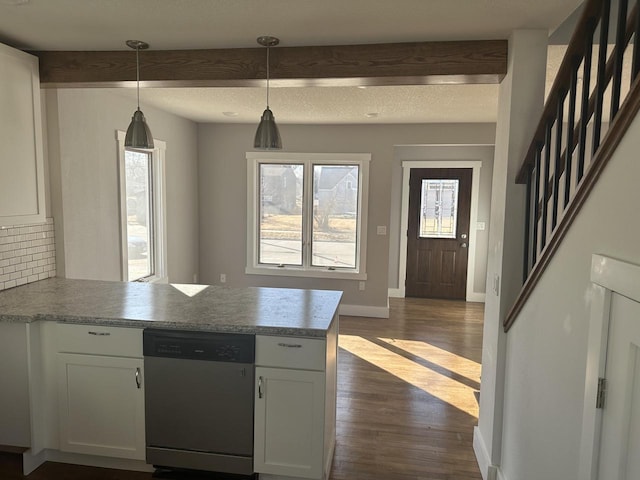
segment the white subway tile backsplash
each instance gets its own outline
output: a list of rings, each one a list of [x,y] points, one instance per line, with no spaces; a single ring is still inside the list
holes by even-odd
[[[56,276],[55,263],[55,249],[54,222],[52,218],[48,218],[45,223],[14,227],[0,227],[0,290],[22,285]]]

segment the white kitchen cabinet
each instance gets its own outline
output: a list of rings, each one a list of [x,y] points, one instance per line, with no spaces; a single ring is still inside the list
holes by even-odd
[[[143,360],[140,351],[142,344],[141,331],[134,329],[77,325],[59,325],[58,347],[61,351],[57,354],[60,433],[60,451],[121,458],[145,460],[145,448]],[[121,355],[139,355],[139,357]]]
[[[256,376],[258,382],[255,417],[256,426],[254,448],[255,448],[254,467],[257,472],[307,478],[322,478],[323,466],[325,392],[325,377],[323,372],[276,368],[256,367]]]
[[[38,58],[0,43],[0,103],[2,114],[0,118],[0,226],[40,223],[45,222],[45,203],[43,149]]]
[[[329,476],[335,441],[336,389],[336,365],[338,320],[336,316],[326,338],[311,338],[266,336],[256,335],[256,368],[254,450],[254,469],[264,480],[287,479],[305,479],[326,480]]]

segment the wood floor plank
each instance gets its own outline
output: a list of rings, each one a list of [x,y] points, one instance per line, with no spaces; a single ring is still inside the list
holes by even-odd
[[[473,427],[477,424],[478,406],[473,392],[479,390],[483,315],[483,305],[463,302],[406,298],[390,300],[390,319],[341,317],[340,324],[336,446],[330,480],[481,480],[473,451]],[[22,477],[20,455],[0,452],[0,480],[152,480],[151,474],[68,465],[47,462],[28,477]]]
[[[483,316],[483,305],[443,300],[409,299],[390,299],[390,319],[341,317],[339,352],[337,445],[331,476],[332,480],[362,479],[393,480],[446,479],[469,480],[481,479],[473,451],[473,427],[477,424],[478,406],[473,392],[479,390]]]

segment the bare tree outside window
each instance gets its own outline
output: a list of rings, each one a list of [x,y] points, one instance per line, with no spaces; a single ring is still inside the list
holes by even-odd
[[[313,165],[313,215],[314,219],[312,241],[312,266],[356,268],[358,193],[359,165]]]

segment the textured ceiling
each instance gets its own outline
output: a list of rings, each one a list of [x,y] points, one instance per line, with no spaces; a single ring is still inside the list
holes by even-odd
[[[281,37],[281,46],[328,45],[418,41],[488,39],[507,38],[514,28],[542,28],[552,31],[581,4],[580,0],[275,0],[0,0],[0,41],[20,48],[50,50],[126,50],[125,39],[140,39],[148,42],[153,49],[221,48],[256,47],[255,37],[267,33]],[[352,87],[272,88],[270,105],[279,123],[417,123],[440,122],[492,122],[496,120],[498,87],[494,85],[371,87],[364,89]],[[202,122],[256,122],[265,106],[265,90],[261,88],[223,88],[175,89],[142,89],[141,102]],[[114,89],[119,94],[135,98],[133,89]],[[144,69],[144,51],[141,55],[142,73]],[[223,112],[234,112],[235,116],[227,116]]]

